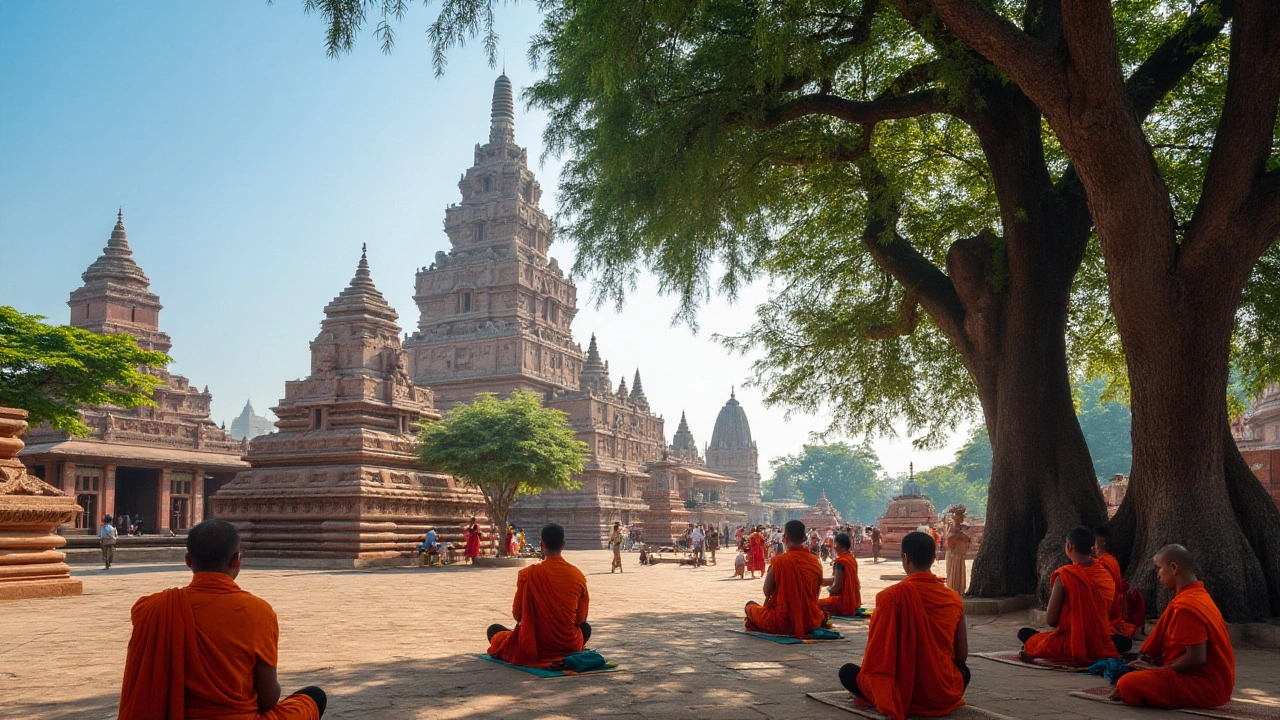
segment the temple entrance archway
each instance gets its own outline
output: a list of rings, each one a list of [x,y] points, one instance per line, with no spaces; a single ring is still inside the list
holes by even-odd
[[[162,521],[158,515],[160,470],[147,468],[118,467],[116,473],[116,487],[114,509],[114,516],[128,515],[131,522],[135,522],[140,515],[143,519],[143,532],[155,534]]]

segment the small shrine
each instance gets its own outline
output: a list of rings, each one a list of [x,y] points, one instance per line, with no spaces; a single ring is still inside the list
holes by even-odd
[[[827,498],[824,489],[813,506],[804,512],[800,519],[807,529],[814,529],[824,533],[828,528],[841,528],[845,523],[840,513]]]
[[[58,489],[27,473],[24,464],[15,457],[25,446],[20,436],[27,427],[27,411],[0,406],[0,561],[0,601],[82,594],[82,582],[72,578],[62,548],[67,540],[54,532],[55,528],[78,518],[83,511],[75,500]]]
[[[912,470],[900,494],[890,501],[883,517],[879,518],[877,524],[882,534],[882,543],[887,555],[891,556],[894,549],[899,547],[904,536],[923,527],[941,531],[937,512],[931,500],[923,494],[919,485],[913,481],[913,465]]]
[[[648,485],[643,492],[642,497],[648,507],[642,514],[645,542],[657,546],[673,544],[674,538],[684,532],[691,521],[691,515],[679,493],[679,479],[677,471],[682,463],[668,457],[648,463],[645,468],[650,478]]]

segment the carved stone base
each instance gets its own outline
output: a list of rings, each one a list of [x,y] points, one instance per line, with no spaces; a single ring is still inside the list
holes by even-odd
[[[26,411],[0,406],[0,601],[81,594],[82,582],[70,578],[70,570],[60,549],[67,541],[53,531],[60,525],[73,520],[83,511],[72,498],[37,478],[26,473],[24,465],[14,458],[24,445],[19,436],[26,427]]]

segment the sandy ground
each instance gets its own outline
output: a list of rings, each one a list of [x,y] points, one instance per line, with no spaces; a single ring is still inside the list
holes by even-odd
[[[761,582],[732,579],[730,565],[696,569],[668,565],[641,568],[634,553],[625,557],[626,573],[610,575],[607,551],[567,552],[565,556],[587,574],[591,595],[592,646],[622,666],[622,671],[603,675],[541,679],[473,658],[486,650],[484,627],[508,620],[516,570],[461,567],[364,571],[247,570],[238,578],[241,586],[273,603],[281,625],[280,676],[286,692],[311,683],[329,692],[329,718],[542,718],[565,717],[656,718],[851,718],[855,716],[805,698],[805,692],[840,690],[836,672],[844,662],[860,662],[866,636],[865,625],[840,625],[849,642],[786,646],[728,632],[739,627],[743,603],[759,597]],[[187,582],[190,572],[176,565],[118,565],[110,571],[75,569],[85,586],[82,597],[0,603],[0,718],[114,718],[129,628],[129,610],[136,597]],[[1187,715],[1112,707],[1067,696],[1068,691],[1106,684],[1100,678],[1018,668],[971,657],[972,683],[965,698],[971,704],[1017,718],[1049,720],[1192,717]],[[1280,652],[1239,648],[1236,695],[1280,706]],[[1026,623],[1026,612],[998,618],[969,617],[971,652],[1016,648],[1015,630]],[[866,605],[900,567],[863,561],[860,571]]]

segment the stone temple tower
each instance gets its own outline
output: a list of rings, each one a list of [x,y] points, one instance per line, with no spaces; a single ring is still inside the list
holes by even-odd
[[[707,466],[709,470],[735,479],[738,483],[727,490],[736,509],[747,513],[752,522],[767,519],[767,510],[762,504],[757,446],[753,440],[745,412],[736,398],[736,394],[731,390],[731,397],[719,412],[706,453]]]
[[[102,255],[90,265],[82,275],[84,285],[72,292],[69,301],[71,325],[100,334],[128,334],[134,336],[141,349],[168,353],[171,348],[170,336],[159,330],[159,313],[162,307],[158,296],[150,290],[150,280],[135,261],[128,242],[121,211]]]
[[[488,143],[475,147],[473,166],[459,180],[462,201],[447,208],[444,227],[452,248],[436,253],[435,263],[417,273],[415,300],[420,312],[418,330],[405,342],[414,381],[433,388],[437,405],[444,410],[483,391],[505,394],[520,388],[547,394],[562,390],[578,390],[586,356],[571,337],[570,326],[576,312],[576,288],[547,252],[552,240],[552,221],[539,207],[541,188],[528,167],[527,150],[514,143],[514,98],[510,81],[504,74],[495,81]]]

